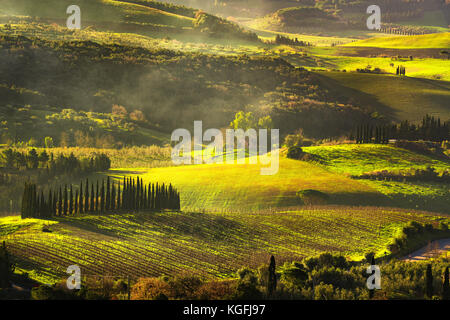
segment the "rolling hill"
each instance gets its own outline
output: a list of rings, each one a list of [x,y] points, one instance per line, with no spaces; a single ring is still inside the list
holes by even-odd
[[[439,48],[446,49],[450,48],[450,31],[445,33],[439,33],[423,35],[409,36],[380,37],[376,37],[345,44],[342,46],[359,47],[375,47],[386,48],[409,49],[418,49]]]
[[[34,219],[21,220],[19,216],[0,218],[0,241],[6,241],[8,248],[15,257],[17,264],[16,272],[27,272],[31,278],[46,283],[53,283],[67,277],[66,267],[73,264],[79,265],[83,276],[96,275],[112,275],[125,278],[128,274],[135,281],[138,277],[167,275],[174,276],[188,273],[208,279],[232,277],[241,266],[258,267],[269,259],[270,254],[276,255],[278,263],[326,252],[340,252],[350,258],[361,259],[369,250],[384,256],[388,245],[404,225],[411,221],[435,224],[439,221],[449,221],[448,217],[422,212],[375,208],[322,207],[306,209],[299,208],[286,211],[263,211],[256,213],[237,213],[155,212],[132,214],[85,215],[78,217],[55,218],[47,221]],[[44,224],[49,231],[43,233]]]
[[[448,210],[446,203],[450,199],[450,195],[444,184],[414,184],[378,183],[371,181],[350,179],[349,176],[375,170],[395,170],[407,168],[425,168],[430,165],[440,172],[449,167],[447,162],[389,146],[371,145],[345,145],[341,147],[326,146],[305,148],[307,152],[319,156],[319,162],[306,162],[280,157],[278,174],[266,176],[260,175],[261,164],[210,164],[179,166],[160,168],[114,168],[108,173],[121,181],[123,175],[138,175],[146,182],[172,183],[181,193],[181,206],[183,210],[200,210],[204,209],[215,210],[247,211],[279,207],[287,207],[303,204],[296,194],[300,190],[317,190],[329,196],[327,204],[394,206],[408,208],[417,208],[442,212]],[[361,172],[354,172],[358,167]]]
[[[356,105],[361,104],[371,108],[375,111],[397,121],[406,119],[413,122],[421,121],[423,114],[428,113],[446,119],[450,118],[450,107],[448,103],[450,96],[450,82],[417,78],[405,77],[399,77],[391,75],[379,74],[367,74],[343,72],[321,72],[317,74],[322,78],[322,85],[343,95],[351,98]]]

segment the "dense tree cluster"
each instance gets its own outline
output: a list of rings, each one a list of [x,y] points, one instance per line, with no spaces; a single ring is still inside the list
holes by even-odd
[[[373,143],[371,142],[378,143],[387,144],[389,141],[389,128],[385,125],[373,126],[366,124],[365,125],[361,125],[357,127],[356,131],[356,135],[355,137],[356,143]]]
[[[102,213],[113,210],[131,210],[135,211],[146,210],[157,211],[165,209],[180,210],[180,196],[177,190],[170,185],[154,183],[144,184],[142,179],[124,178],[122,186],[119,183],[111,182],[109,176],[105,183],[104,178],[100,183],[97,181],[94,188],[94,183],[89,184],[89,180],[87,178],[83,190],[83,182],[75,191],[72,185],[50,189],[44,196],[44,189],[38,190],[35,184],[26,183],[22,199],[21,218],[49,218],[53,216],[71,216],[84,213]]]
[[[427,115],[423,117],[423,118],[421,123],[416,125],[411,123],[407,120],[401,122],[400,124],[392,126],[389,131],[390,133],[390,138],[394,139],[407,140],[423,140],[428,141],[441,142],[446,140],[450,140],[450,121],[443,121],[438,117]]]
[[[398,66],[396,70],[396,75],[401,75],[405,76],[406,74],[406,68],[403,66]]]
[[[291,38],[280,35],[277,35],[275,39],[275,43],[278,44],[288,45],[299,46],[312,46],[312,44],[301,40],[299,42],[298,38],[292,39]]]
[[[423,140],[425,141],[440,142],[445,141],[450,139],[450,124],[448,121],[442,122],[439,117],[436,118],[427,114],[423,118],[421,123],[416,125],[411,123],[407,120],[401,122],[401,123],[388,126],[389,125],[377,125],[377,126],[366,124],[357,126],[355,136],[350,136],[351,140],[355,139],[357,143],[388,143],[390,139],[413,141]]]
[[[19,170],[24,169],[44,169],[48,176],[53,176],[65,174],[69,175],[86,174],[98,171],[104,171],[110,169],[111,162],[108,156],[102,153],[88,158],[78,158],[72,153],[68,156],[60,154],[56,157],[50,152],[50,156],[45,149],[38,153],[34,148],[29,150],[28,152],[22,152],[8,148],[1,153],[4,167],[11,169],[15,168]]]

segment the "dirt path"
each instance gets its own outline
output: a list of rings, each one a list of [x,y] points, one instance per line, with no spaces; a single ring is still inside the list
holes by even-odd
[[[446,239],[436,240],[431,242],[426,246],[402,258],[401,260],[413,262],[416,261],[421,261],[429,259],[433,257],[440,256],[445,253],[450,251],[450,238]]]

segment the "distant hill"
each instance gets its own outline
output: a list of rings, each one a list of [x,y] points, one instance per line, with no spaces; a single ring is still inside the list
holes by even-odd
[[[440,33],[423,35],[411,36],[377,37],[345,44],[342,46],[361,47],[375,47],[386,48],[409,49],[415,49],[438,48],[446,49],[450,48],[450,32],[446,33]]]
[[[346,22],[342,20],[336,15],[329,11],[326,11],[320,8],[309,6],[302,6],[298,7],[293,7],[280,9],[275,12],[255,21],[253,25],[259,29],[265,29],[279,31],[286,31],[291,32],[300,28],[321,28],[325,27],[330,28],[343,28],[347,26]]]
[[[69,5],[75,4],[79,6],[81,11],[82,28],[90,26],[116,32],[129,32],[131,27],[133,32],[146,35],[150,32],[158,31],[167,33],[178,32],[206,33],[212,36],[228,37],[249,40],[257,40],[256,35],[245,30],[230,21],[204,13],[200,14],[199,10],[178,5],[148,0],[125,0],[121,1],[113,0],[43,0],[38,2],[31,0],[3,0],[0,14],[36,17],[46,21],[50,20],[63,25],[68,17],[66,10]],[[215,33],[203,28],[198,28],[199,22],[204,15],[214,21]]]
[[[440,117],[444,120],[450,119],[450,86],[449,82],[443,81],[405,77],[397,77],[392,75],[378,74],[366,74],[345,72],[325,72],[319,73],[323,87],[342,95],[350,98],[355,105],[363,105],[394,120],[407,120],[415,122],[420,121],[425,113]]]

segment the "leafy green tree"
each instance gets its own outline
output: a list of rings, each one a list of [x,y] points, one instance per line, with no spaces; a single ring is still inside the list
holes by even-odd
[[[6,168],[13,168],[15,163],[16,163],[16,156],[14,151],[13,151],[10,147],[2,152],[2,158]]]
[[[231,127],[236,130],[238,129],[242,129],[245,131],[251,128],[256,128],[256,127],[257,122],[252,112],[249,112],[245,113],[242,111],[239,112],[235,114],[235,119],[230,123],[230,127]]]
[[[46,148],[53,148],[54,146],[53,138],[51,137],[45,137],[44,140],[44,144]]]
[[[45,150],[44,150],[39,154],[38,159],[38,160],[41,164],[43,168],[47,163],[49,160],[49,156]]]
[[[37,169],[39,164],[39,157],[35,149],[34,148],[30,150],[28,156],[28,160],[30,164],[30,167],[34,169]]]

